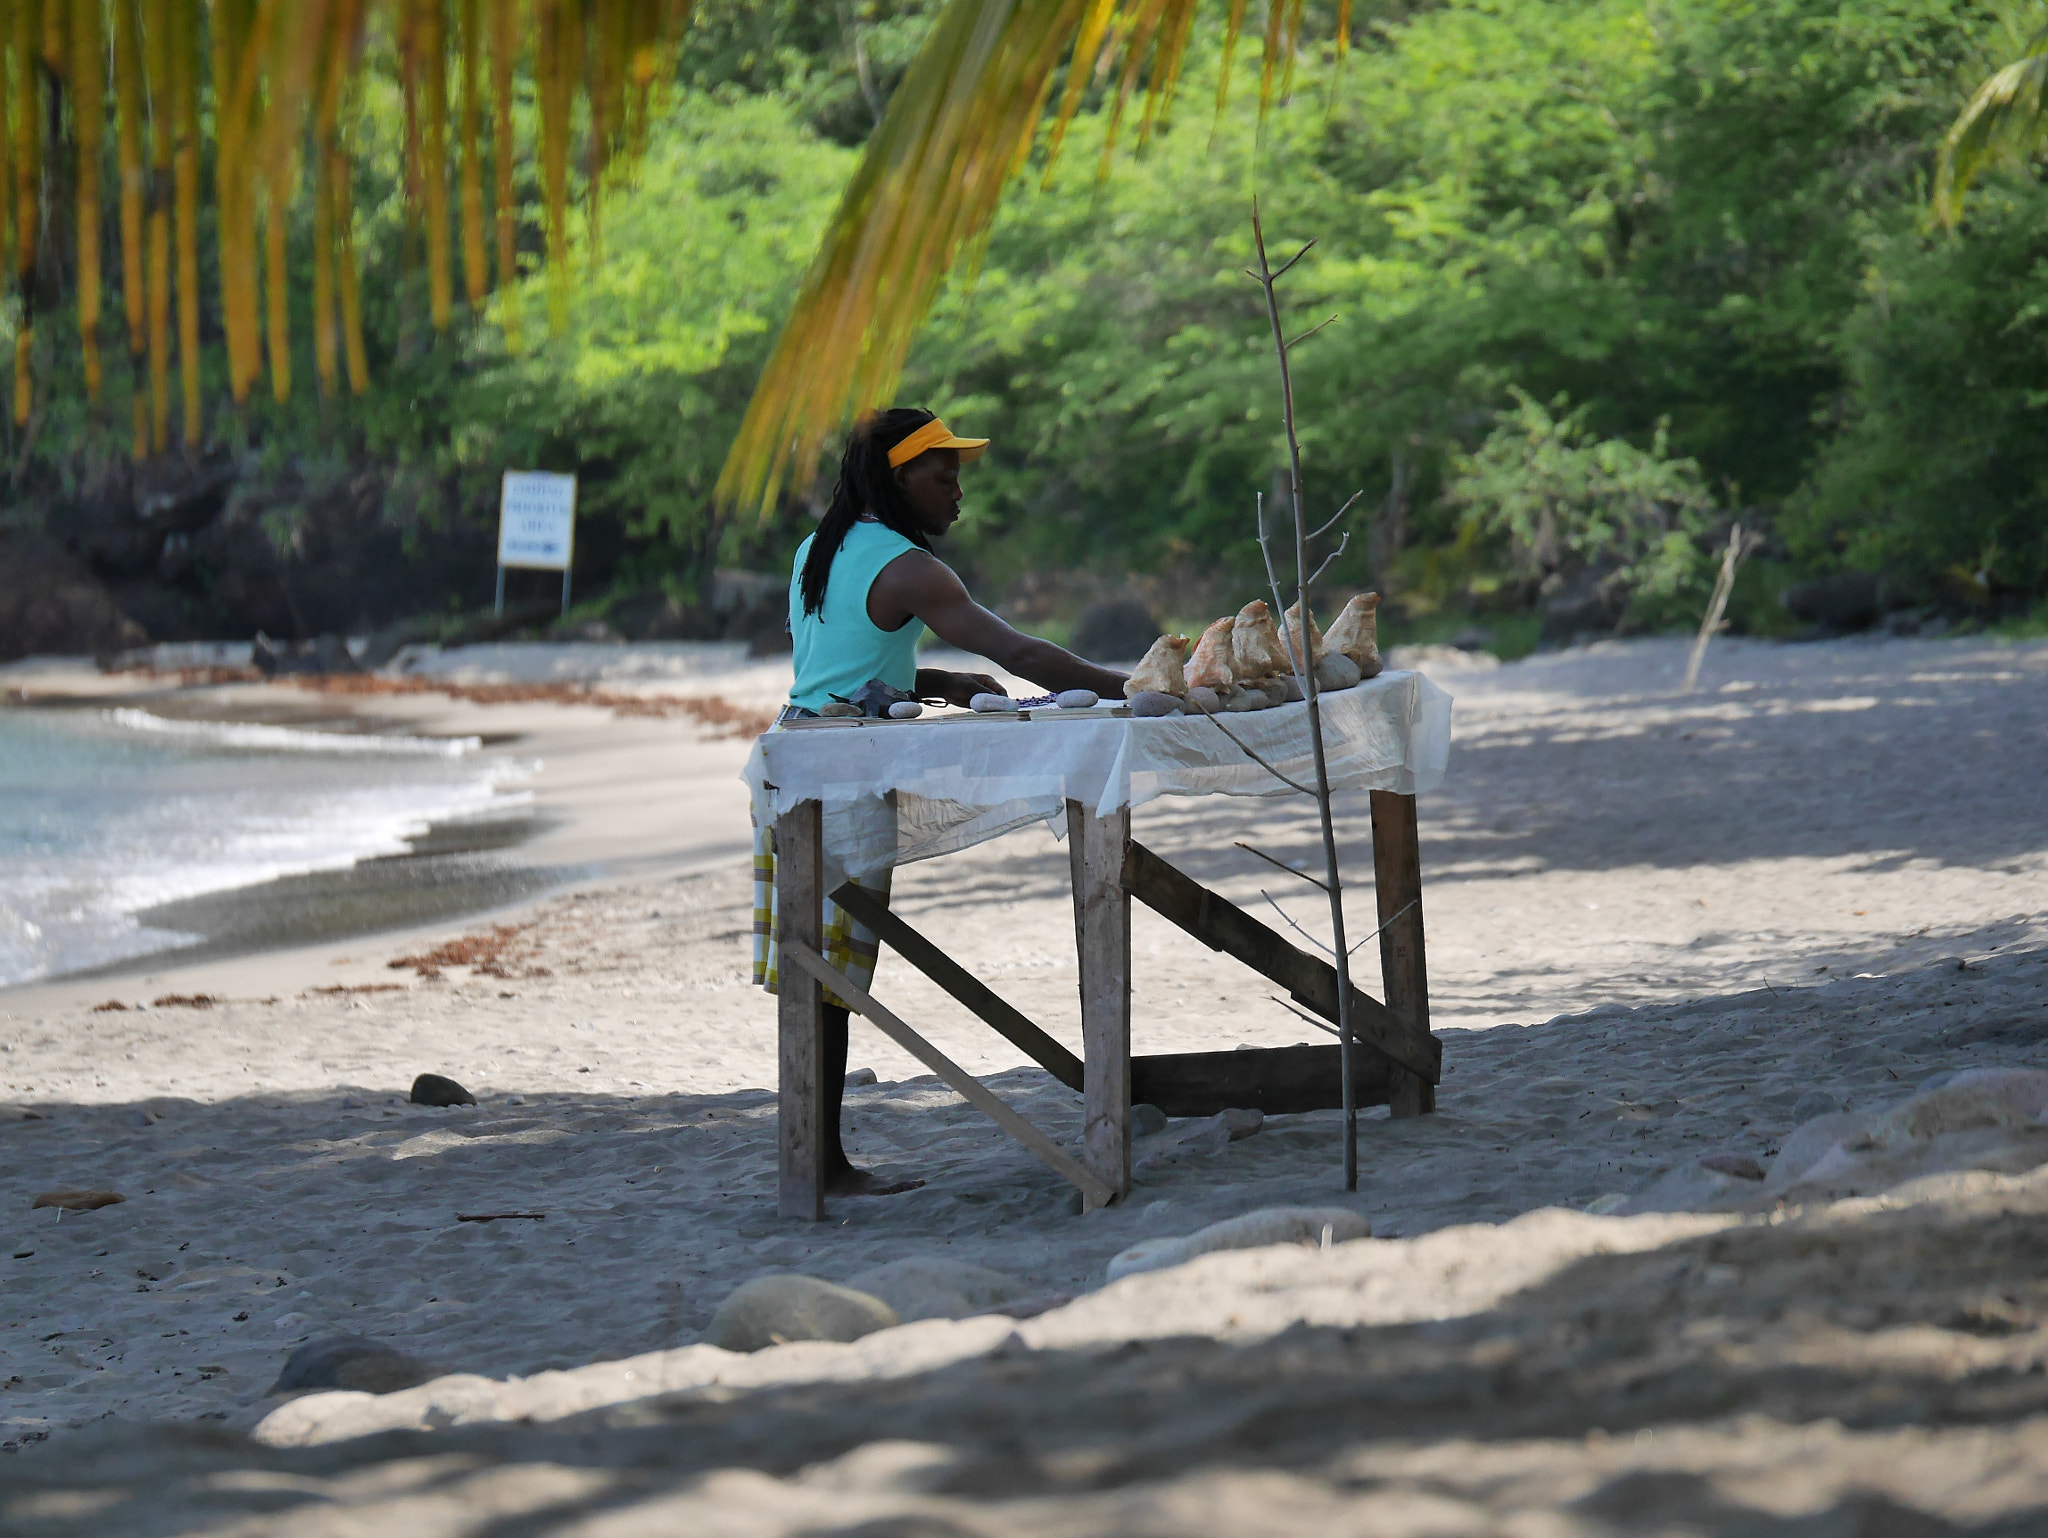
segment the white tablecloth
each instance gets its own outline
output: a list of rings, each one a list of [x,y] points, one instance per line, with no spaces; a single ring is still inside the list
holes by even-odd
[[[758,738],[745,769],[757,819],[766,824],[806,799],[822,802],[827,891],[844,879],[960,850],[1040,820],[1063,832],[1064,803],[1071,798],[1098,815],[1168,795],[1295,795],[1246,755],[1210,719],[1186,716],[1140,719],[1061,711],[1029,719],[945,715],[912,721],[774,731]],[[1354,688],[1320,697],[1325,744],[1332,788],[1423,794],[1441,783],[1448,761],[1451,697],[1418,672],[1387,672]],[[1305,703],[1223,717],[1228,729],[1289,777],[1306,784],[1314,779]]]

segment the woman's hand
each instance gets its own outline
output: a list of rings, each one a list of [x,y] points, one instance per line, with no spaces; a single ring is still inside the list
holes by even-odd
[[[1006,689],[989,675],[954,672],[938,669],[918,669],[914,691],[923,699],[937,698],[962,708],[968,708],[974,695],[985,693],[1007,695]]]

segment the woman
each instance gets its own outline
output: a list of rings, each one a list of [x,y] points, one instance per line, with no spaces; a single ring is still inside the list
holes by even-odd
[[[956,437],[928,410],[897,408],[874,414],[856,427],[847,445],[830,505],[817,530],[797,549],[788,603],[796,674],[784,720],[815,715],[836,698],[850,699],[872,680],[920,697],[964,706],[979,692],[1005,692],[990,676],[917,667],[917,646],[925,631],[1052,691],[1081,688],[1120,698],[1126,675],[1088,662],[1048,641],[1021,634],[973,600],[958,577],[931,549],[960,516],[960,466],[980,456],[988,440]],[[922,1181],[889,1181],[850,1166],[840,1139],[840,1107],[848,1045],[848,1010],[827,992],[822,1076],[830,1100],[826,1141],[826,1189],[838,1195],[891,1194],[921,1186]],[[776,992],[773,829],[757,826],[755,852],[754,981]],[[877,938],[828,901],[825,912],[826,958],[864,988],[872,981],[878,946]],[[890,872],[859,882],[886,902]]]

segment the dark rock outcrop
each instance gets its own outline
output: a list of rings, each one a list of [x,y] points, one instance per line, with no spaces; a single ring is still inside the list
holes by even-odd
[[[82,562],[42,535],[18,531],[0,531],[0,662],[38,654],[103,654],[143,644],[151,637],[127,615],[103,582]]]

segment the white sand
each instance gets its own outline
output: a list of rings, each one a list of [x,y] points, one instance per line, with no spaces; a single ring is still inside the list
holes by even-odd
[[[0,995],[0,1203],[10,1255],[0,1329],[0,1435],[16,1439],[114,1417],[254,1422],[267,1384],[294,1342],[338,1331],[384,1337],[451,1370],[502,1377],[686,1346],[737,1282],[779,1268],[839,1279],[908,1253],[971,1259],[1049,1292],[1087,1292],[1124,1245],[1273,1202],[1354,1203],[1382,1234],[1415,1235],[1633,1191],[1715,1149],[1769,1161],[1810,1089],[1866,1106],[1901,1094],[1933,1072],[1975,1065],[2048,1067],[2048,971],[2040,957],[2048,851],[2048,648],[1966,643],[1717,644],[1698,695],[1675,697],[1683,646],[1643,641],[1438,677],[1457,698],[1451,780],[1422,810],[1432,997],[1449,1071],[1436,1117],[1364,1126],[1360,1193],[1341,1192],[1336,1116],[1279,1117],[1219,1154],[1153,1171],[1127,1207],[1075,1220],[1055,1179],[881,1038],[857,1026],[854,1057],[883,1081],[847,1097],[854,1157],[931,1181],[897,1199],[835,1203],[828,1226],[789,1225],[773,1215],[773,1007],[747,983],[743,741],[711,740],[685,721],[618,720],[590,708],[464,705],[426,696],[373,702],[412,729],[511,732],[547,765],[536,789],[561,822],[525,852],[537,861],[602,863],[612,875],[513,913],[528,953],[505,977],[391,971],[388,960],[487,924]],[[1033,831],[899,874],[896,905],[1053,1033],[1078,1040],[1064,851]],[[1260,980],[1138,912],[1136,1048],[1169,1052],[1306,1039]],[[1141,809],[1137,835],[1212,886],[1263,908],[1262,884],[1313,929],[1315,907],[1277,889],[1231,839],[1306,854],[1311,825],[1282,803],[1209,800]],[[883,963],[878,994],[1057,1137],[1077,1132],[1076,1101],[900,963]],[[1419,1473],[1448,1443],[1356,1454],[1459,1501],[1518,1456],[1503,1442],[1453,1475]],[[481,1108],[438,1112],[401,1103],[417,1071],[451,1073],[484,1099]],[[27,1200],[59,1185],[120,1189],[126,1204],[57,1221]],[[222,1008],[90,1014],[93,1003],[174,993],[226,996]],[[1515,1228],[1479,1230],[1461,1264],[1500,1265],[1529,1248]],[[1361,889],[1371,870],[1362,804],[1341,829]],[[1198,1509],[1200,1475],[1185,1473],[1146,1510]],[[1131,1305],[1090,1338],[1142,1332],[1158,1305]],[[1344,1506],[1343,1480],[1304,1495],[1303,1522]],[[1881,1469],[1891,1454],[1857,1442],[1830,1466]],[[1123,1531],[1083,1502],[1051,1527]],[[478,1210],[545,1210],[545,1222],[457,1223]],[[1048,1338],[1110,1294],[1037,1321]],[[322,996],[309,989],[395,983],[404,991]],[[1708,1461],[1758,1457],[1740,1435]],[[1470,1531],[1416,1514],[1403,1531]]]

